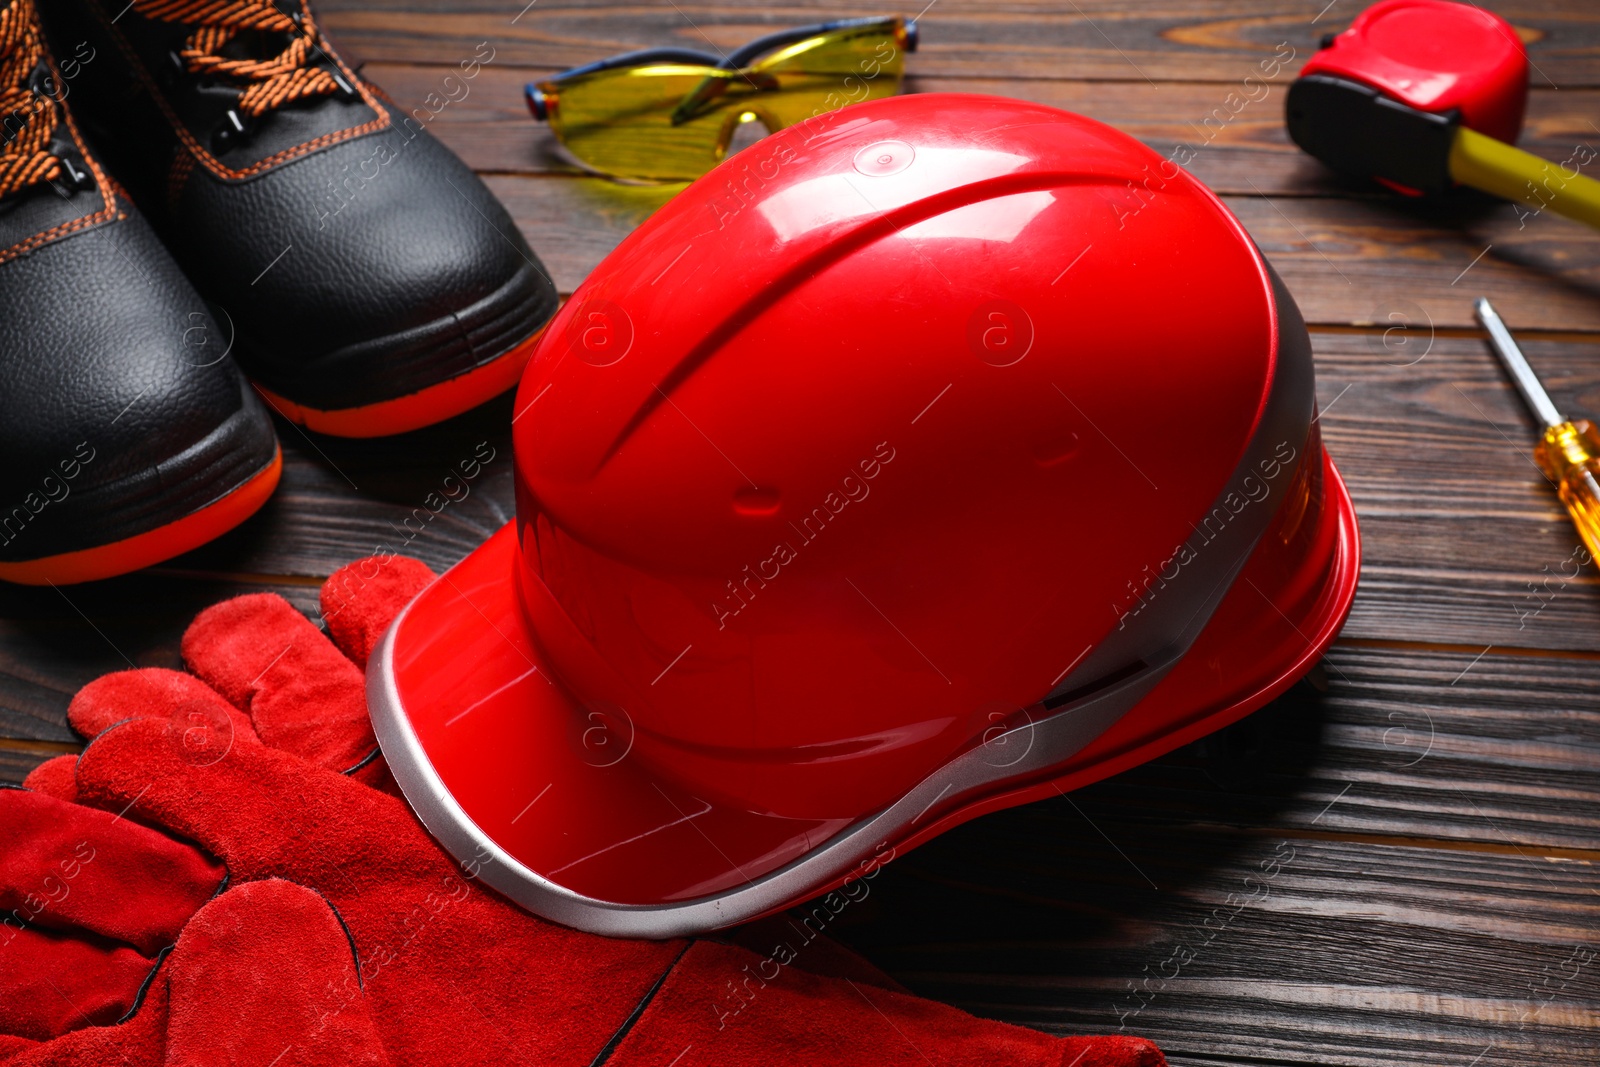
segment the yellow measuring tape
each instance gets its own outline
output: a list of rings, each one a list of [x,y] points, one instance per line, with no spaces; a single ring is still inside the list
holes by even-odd
[[[1463,126],[1457,129],[1448,160],[1449,173],[1455,181],[1515,202],[1525,203],[1539,210],[1547,209],[1592,226],[1600,227],[1600,182],[1581,174],[1574,168],[1551,162]]]

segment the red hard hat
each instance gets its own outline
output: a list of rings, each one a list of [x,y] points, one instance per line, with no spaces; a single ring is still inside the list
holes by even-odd
[[[617,247],[550,323],[514,405],[517,518],[416,598],[374,654],[369,700],[388,764],[422,820],[469,869],[536,913],[589,931],[659,937],[726,926],[866,876],[888,857],[977,814],[1092,781],[1192,740],[1261,706],[1311,666],[1339,629],[1354,593],[1360,552],[1351,502],[1316,433],[1310,343],[1294,304],[1236,219],[1200,182],[1127,136],[1085,118],[1036,104],[979,95],[922,94],[851,106],[765,138],[686,189]]]

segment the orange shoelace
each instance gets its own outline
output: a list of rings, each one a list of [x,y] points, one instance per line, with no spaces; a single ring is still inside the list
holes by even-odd
[[[237,106],[240,113],[256,118],[283,104],[339,92],[342,87],[328,71],[308,64],[314,54],[320,52],[318,31],[308,11],[298,22],[265,0],[134,0],[133,9],[148,19],[196,26],[179,55],[191,73],[230,79],[245,84]],[[223,49],[245,30],[287,34],[290,42],[279,55],[263,59],[238,59],[223,55]]]
[[[53,180],[62,173],[61,161],[48,151],[57,124],[57,111],[53,101],[34,92],[28,82],[43,57],[42,43],[32,0],[11,0],[9,5],[0,11],[0,120],[3,124],[4,143],[0,145],[0,199],[38,182]]]

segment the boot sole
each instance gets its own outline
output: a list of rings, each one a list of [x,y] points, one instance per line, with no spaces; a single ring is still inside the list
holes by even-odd
[[[254,388],[270,407],[294,424],[319,433],[346,438],[368,438],[392,435],[418,429],[453,417],[516,387],[544,327],[496,358],[469,371],[409,395],[347,408],[323,410],[295,402],[254,381]]]
[[[107,544],[25,561],[0,562],[0,580],[25,585],[58,585],[79,583],[117,576],[158,563],[203,545],[244,522],[266,502],[278,484],[282,467],[281,449],[275,447],[270,463],[213,503],[162,526]]]

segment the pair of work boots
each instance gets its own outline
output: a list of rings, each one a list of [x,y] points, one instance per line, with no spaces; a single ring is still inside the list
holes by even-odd
[[[554,286],[505,211],[470,170],[332,50],[303,0],[0,0],[0,477],[0,581],[61,584],[123,573],[191,549],[245,520],[277,484],[281,458],[268,408],[314,431],[357,438],[403,432],[458,414],[516,385],[534,335],[557,305]],[[464,60],[461,71],[474,74],[481,55]]]

